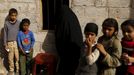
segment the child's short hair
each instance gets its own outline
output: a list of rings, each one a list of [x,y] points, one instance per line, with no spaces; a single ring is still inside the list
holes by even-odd
[[[134,20],[130,19],[129,19],[125,21],[121,24],[121,29],[125,28],[126,31],[128,28],[128,26],[132,26],[134,29]]]
[[[28,23],[30,26],[30,20],[28,18],[24,18],[23,20],[22,18],[21,25],[23,25],[24,23]]]
[[[104,26],[109,27],[114,27],[116,32],[117,30],[118,32],[118,23],[116,19],[112,18],[109,18],[105,19],[102,25],[102,27],[106,27]]]
[[[11,8],[9,11],[9,15],[12,15],[10,14],[14,13],[18,14],[18,12],[15,8]]]
[[[85,29],[84,28],[84,33],[88,32],[92,32],[96,34],[97,36],[98,32],[98,26],[94,23],[87,23]]]
[[[22,21],[20,23],[20,28],[19,26],[20,30],[23,30],[23,27],[24,23],[28,23],[30,26],[30,20],[27,18],[26,18],[22,19]]]

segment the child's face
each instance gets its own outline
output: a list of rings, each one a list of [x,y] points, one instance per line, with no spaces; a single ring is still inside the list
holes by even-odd
[[[96,34],[92,32],[85,32],[85,35],[86,39],[90,40],[88,41],[94,42],[96,38]]]
[[[28,23],[24,23],[23,26],[23,30],[25,31],[29,30],[29,24]]]
[[[16,21],[17,17],[17,13],[13,13],[9,15],[10,22],[11,21]]]
[[[133,41],[134,41],[134,28],[132,26],[128,26],[128,28],[127,29],[123,28],[122,27],[122,32],[123,36],[126,40]]]
[[[113,27],[108,27],[104,26],[102,30],[104,35],[104,36],[109,38],[112,37],[115,32],[115,28]]]

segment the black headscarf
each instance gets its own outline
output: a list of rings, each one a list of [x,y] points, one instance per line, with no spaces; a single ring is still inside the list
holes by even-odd
[[[92,32],[96,34],[97,36],[98,32],[98,26],[94,23],[87,23],[85,29],[84,28],[84,33],[87,32]]]

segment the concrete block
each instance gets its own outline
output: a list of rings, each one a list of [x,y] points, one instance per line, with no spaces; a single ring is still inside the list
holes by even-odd
[[[89,6],[94,5],[94,1],[96,0],[73,0],[72,3],[74,5],[87,6]]]
[[[93,7],[86,7],[85,10],[85,16],[91,18],[96,18],[97,17],[98,18],[103,17],[107,17],[108,16],[108,12],[107,8],[103,8]]]
[[[129,7],[130,5],[131,0],[108,0],[108,6],[111,7]]]
[[[122,19],[125,18],[123,19],[128,18],[130,17],[130,9],[128,8],[110,8],[109,11],[109,17],[114,17],[115,18]]]
[[[95,0],[95,6],[98,7],[103,7],[107,6],[107,0]]]

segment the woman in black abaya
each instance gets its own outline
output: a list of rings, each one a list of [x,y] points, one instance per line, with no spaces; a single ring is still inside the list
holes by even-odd
[[[80,53],[81,48],[82,50],[83,40],[82,34],[79,22],[77,17],[73,11],[67,6],[66,5],[62,5],[60,10],[59,13],[59,14],[61,14],[56,17],[57,18],[56,25],[56,35],[55,33],[56,39],[56,46],[58,54],[60,58],[59,66],[58,68],[58,72],[62,75],[75,75],[75,71],[78,65],[79,61]]]

